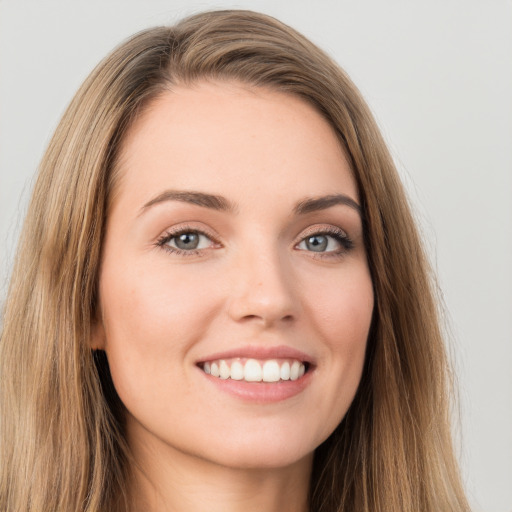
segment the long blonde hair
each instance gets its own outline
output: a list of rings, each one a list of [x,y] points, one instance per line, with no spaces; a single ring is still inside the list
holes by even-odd
[[[130,461],[123,430],[123,408],[112,386],[105,354],[91,352],[90,339],[97,306],[97,284],[106,216],[119,174],[116,157],[125,132],[148,103],[173,84],[190,84],[204,79],[233,80],[294,94],[313,105],[333,127],[345,149],[358,186],[364,214],[365,238],[376,300],[363,377],[353,404],[335,432],[316,450],[310,494],[311,512],[410,512],[469,511],[461,485],[450,434],[450,378],[428,264],[397,173],[371,113],[350,79],[331,59],[296,31],[265,15],[244,11],[219,11],[195,15],[171,27],[158,27],[139,33],[120,46],[95,69],[77,93],[59,125],[42,162],[22,234],[7,299],[0,348],[0,510],[32,512],[126,510],[125,491]]]

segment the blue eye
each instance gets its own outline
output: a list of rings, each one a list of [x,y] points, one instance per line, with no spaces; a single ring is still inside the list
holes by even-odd
[[[301,250],[317,253],[324,253],[339,254],[353,247],[353,243],[344,232],[340,230],[336,230],[335,232],[329,233],[323,232],[311,234],[303,239],[296,247]]]
[[[185,250],[197,249],[199,245],[200,241],[200,235],[197,233],[184,233],[174,237],[168,242],[174,242],[177,248]]]
[[[309,237],[303,241],[304,244],[307,249],[308,250],[316,252],[322,252],[326,251],[329,247],[329,242],[331,241],[327,236],[323,235],[316,235]]]
[[[190,253],[211,247],[215,243],[206,235],[198,231],[192,230],[181,231],[181,232],[166,234],[163,238],[158,241],[158,245],[172,252],[183,253],[189,252]]]

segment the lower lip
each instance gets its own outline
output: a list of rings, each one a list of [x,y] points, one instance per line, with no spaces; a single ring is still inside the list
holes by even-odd
[[[272,383],[260,382],[250,382],[227,379],[222,379],[217,377],[213,377],[199,369],[205,378],[219,389],[240,399],[248,402],[259,403],[274,403],[289,399],[299,394],[310,384],[313,372],[311,369],[298,379],[294,381],[281,381]]]

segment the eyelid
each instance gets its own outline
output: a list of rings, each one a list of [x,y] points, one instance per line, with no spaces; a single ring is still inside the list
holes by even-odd
[[[181,224],[167,229],[156,239],[155,246],[156,246],[170,253],[188,256],[197,255],[212,248],[221,246],[217,236],[213,234],[210,230],[203,227],[200,228],[189,224]],[[178,237],[180,235],[187,233],[196,233],[206,237],[212,242],[210,247],[206,248],[198,249],[185,250],[169,246],[168,242],[174,238]]]
[[[167,229],[157,238],[154,245],[170,253],[179,255],[190,256],[199,255],[214,248],[218,248],[223,247],[218,237],[209,229],[203,226],[199,227],[192,224],[187,223],[178,225]],[[344,254],[353,248],[354,244],[352,240],[348,235],[346,231],[338,226],[321,224],[316,224],[307,228],[301,232],[293,244],[294,249],[309,253],[315,257],[334,257]],[[341,246],[340,250],[334,250],[323,252],[308,251],[303,249],[298,249],[298,245],[313,235],[326,236],[330,236],[336,240]],[[196,233],[206,237],[211,241],[211,245],[205,248],[184,250],[179,248],[168,245],[169,240],[186,233]]]
[[[302,231],[298,238],[294,244],[295,249],[308,253],[312,256],[318,258],[338,257],[343,255],[349,251],[354,247],[354,243],[345,230],[337,226],[329,225],[313,225]],[[299,244],[300,244],[313,235],[326,236],[330,236],[336,240],[342,247],[339,251],[333,251],[319,252],[309,251],[302,249],[298,249]]]
[[[300,233],[298,241],[302,241],[305,238],[316,234],[337,235],[341,236],[348,239],[349,237],[346,231],[338,226],[322,224],[316,224],[307,228]]]

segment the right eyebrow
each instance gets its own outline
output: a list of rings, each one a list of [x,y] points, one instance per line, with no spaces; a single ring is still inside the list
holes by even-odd
[[[166,190],[149,201],[141,208],[140,215],[154,205],[169,201],[178,201],[196,205],[207,208],[220,211],[234,212],[236,209],[236,205],[222,196],[194,191],[188,191]]]
[[[327,209],[337,205],[344,205],[354,209],[362,218],[363,212],[362,207],[352,198],[344,194],[334,194],[313,198],[307,198],[297,203],[294,209],[295,213],[300,215],[318,211]]]

